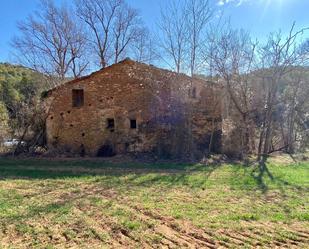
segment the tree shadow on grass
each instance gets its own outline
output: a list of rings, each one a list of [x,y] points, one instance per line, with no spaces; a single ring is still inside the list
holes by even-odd
[[[304,192],[305,188],[296,184],[294,184],[283,179],[279,176],[275,176],[268,167],[267,164],[267,158],[264,158],[258,162],[253,169],[250,174],[251,176],[255,181],[258,187],[262,192],[262,193],[266,193],[268,191],[270,183],[272,183],[283,194],[285,193],[287,187],[288,187],[298,192]]]
[[[72,161],[66,161],[32,160],[0,159],[0,180],[11,179],[57,179],[75,177],[100,176],[118,176],[135,175],[137,176],[151,174],[168,175],[187,175],[196,172],[204,172],[207,177],[219,166],[217,165],[205,166],[205,165],[194,163],[167,163],[169,162],[161,163],[138,163],[140,162],[132,163],[114,163],[98,161],[80,161],[76,160]],[[182,178],[178,176],[176,178]]]
[[[103,185],[107,183],[111,186],[116,186],[120,184],[131,186],[150,186],[157,184],[171,187],[174,186],[187,186],[193,188],[203,188],[209,184],[228,184],[232,187],[244,189],[253,188],[258,188],[265,194],[268,190],[270,184],[273,184],[283,192],[287,186],[303,191],[300,186],[294,185],[276,175],[274,176],[268,167],[265,159],[258,164],[247,166],[240,165],[239,163],[230,165],[235,175],[227,175],[227,179],[219,179],[226,176],[219,173],[218,179],[212,179],[212,183],[208,180],[212,174],[223,166],[222,164],[216,164],[208,165],[189,163],[137,163],[114,163],[99,161],[79,161],[75,160],[67,161],[43,160],[24,160],[0,159],[0,180],[13,179],[60,179],[90,177],[98,177],[97,181],[101,181]],[[243,170],[243,175],[240,174]]]
[[[131,187],[149,187],[157,185],[158,186],[163,186],[166,188],[179,187],[183,187],[198,188],[204,189],[207,184],[209,179],[213,172],[214,172],[222,166],[220,165],[206,165],[198,164],[189,167],[183,170],[173,171],[167,171],[169,170],[161,171],[155,171],[139,173],[134,171],[134,174],[126,175],[125,185]]]
[[[39,215],[52,214],[66,214],[70,212],[70,207],[85,199],[97,196],[115,201],[117,198],[118,193],[126,193],[125,191],[132,188],[132,193],[141,187],[153,187],[158,188],[159,193],[163,196],[175,187],[186,187],[200,189],[212,184],[216,187],[222,183],[218,179],[213,177],[209,179],[216,170],[221,168],[222,165],[205,165],[175,164],[159,165],[149,164],[144,166],[134,165],[125,166],[121,165],[113,165],[116,167],[111,169],[111,164],[103,165],[99,164],[95,165],[90,164],[82,169],[80,163],[70,163],[68,171],[63,171],[64,166],[51,170],[52,164],[47,167],[42,166],[42,162],[27,162],[25,166],[21,161],[16,167],[16,162],[10,165],[1,163],[0,159],[0,178],[5,179],[58,179],[75,178],[93,176],[100,176],[91,180],[90,185],[86,184],[79,192],[74,192],[74,182],[67,184],[72,184],[70,190],[66,190],[66,186],[62,186],[64,194],[58,197],[51,203],[31,207],[24,213],[19,213],[3,220],[8,223],[17,219],[30,219]],[[297,189],[303,194],[305,190],[298,186],[288,182],[278,176],[267,167],[266,160],[255,167],[246,167],[242,165],[230,165],[230,168],[224,169],[221,181],[231,187],[235,187],[244,190],[248,187],[258,188],[265,194],[269,188],[269,184],[272,183],[284,193],[287,186]],[[33,194],[38,196],[23,197],[26,198],[39,198],[39,196],[45,196],[50,194],[48,189],[43,188]],[[285,213],[289,214],[291,209],[281,200],[284,195],[279,195],[280,201],[277,205],[281,205]],[[51,191],[57,188],[58,192],[60,184],[54,182],[51,187]],[[108,191],[116,191],[115,195],[108,196]],[[95,169],[102,170],[96,173]],[[86,167],[89,171],[83,171]],[[154,169],[149,170],[153,165]],[[153,188],[148,189],[152,192]],[[249,191],[250,196],[253,193]],[[45,192],[41,190],[48,190]]]
[[[268,190],[268,186],[265,181],[264,178],[265,176],[269,178],[272,181],[274,181],[274,177],[273,175],[268,168],[266,163],[267,159],[268,158],[264,158],[258,162],[258,164],[255,169],[252,170],[251,174],[252,178],[256,181],[256,183],[261,191],[264,193]]]

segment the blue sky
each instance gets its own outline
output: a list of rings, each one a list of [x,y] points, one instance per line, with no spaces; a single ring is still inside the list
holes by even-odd
[[[264,39],[271,32],[281,29],[284,33],[288,31],[295,20],[297,28],[309,27],[309,0],[211,0],[213,7],[217,9],[218,13],[223,11],[225,16],[231,18],[232,25],[236,28],[242,28],[251,32],[253,38]],[[11,50],[9,43],[12,38],[18,31],[16,28],[16,21],[23,20],[36,9],[39,0],[2,0],[0,11],[0,62],[12,61]],[[164,7],[167,0],[127,0],[131,5],[139,10],[147,26],[153,30],[155,27],[160,14],[160,6]],[[70,3],[70,0],[53,0],[57,3],[65,2]]]

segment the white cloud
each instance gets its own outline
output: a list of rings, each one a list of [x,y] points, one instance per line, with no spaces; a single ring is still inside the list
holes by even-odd
[[[250,1],[248,0],[238,0],[238,2],[237,6],[239,6],[246,2]]]
[[[227,4],[232,3],[236,5],[238,7],[242,5],[244,3],[250,0],[218,0],[217,4],[220,6],[223,6]]]

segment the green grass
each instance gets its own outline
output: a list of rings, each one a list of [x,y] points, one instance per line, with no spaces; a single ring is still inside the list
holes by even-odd
[[[280,244],[288,247],[294,243],[304,248],[309,240],[309,192],[309,162],[282,164],[276,162],[267,163],[267,170],[262,171],[256,166],[244,166],[236,164],[212,165],[160,163],[155,164],[129,163],[112,163],[104,161],[84,160],[79,161],[65,160],[60,161],[50,160],[26,160],[0,159],[0,248],[20,247],[25,248],[53,248],[74,247],[85,248],[91,244],[93,248],[137,248],[147,246],[173,244],[175,248],[184,247],[186,243],[202,247],[206,237],[214,246],[251,248],[258,245],[266,248]]]

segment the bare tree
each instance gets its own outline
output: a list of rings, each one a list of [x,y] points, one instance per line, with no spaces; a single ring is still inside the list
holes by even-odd
[[[155,43],[153,36],[152,38],[148,30],[149,29],[143,29],[140,33],[132,47],[132,54],[134,59],[139,62],[142,62],[150,64],[159,59],[159,57],[156,46],[156,41]]]
[[[188,32],[188,38],[187,36],[188,41],[189,65],[191,77],[195,74],[202,60],[202,45],[206,40],[207,32],[206,32],[208,24],[209,24],[213,15],[213,11],[210,7],[209,0],[188,0],[185,7],[186,19],[186,29]]]
[[[90,39],[89,39],[93,49],[98,57],[100,66],[104,68],[112,62],[117,63],[119,59],[127,56],[130,52],[131,47],[134,43],[144,28],[137,11],[126,4],[124,0],[76,0],[77,12],[78,16],[83,20],[88,27]]]
[[[253,108],[251,104],[253,99],[252,86],[250,83],[250,72],[254,70],[254,64],[256,48],[256,43],[252,42],[249,34],[241,30],[234,30],[230,28],[229,24],[225,24],[219,29],[213,30],[209,35],[210,40],[209,45],[204,52],[205,60],[211,63],[212,70],[216,72],[220,77],[225,87],[229,99],[231,100],[234,112],[232,115],[236,115],[239,119],[238,127],[240,130],[240,138],[241,150],[240,154],[245,158],[250,151],[250,131],[252,124],[251,115],[253,111]]]
[[[304,139],[303,136],[306,136],[309,131],[309,127],[307,127],[306,120],[303,118],[309,115],[309,101],[308,97],[309,93],[308,74],[305,69],[301,67],[296,67],[293,71],[286,76],[284,80],[285,85],[284,87],[284,91],[281,95],[282,102],[284,106],[283,122],[280,123],[280,127],[282,131],[282,137],[284,150],[288,153],[293,154],[296,150],[296,142],[300,140],[301,141]]]
[[[161,11],[161,17],[159,27],[162,37],[160,44],[163,50],[163,53],[167,53],[168,57],[165,61],[169,63],[170,61],[173,66],[175,71],[179,73],[184,65],[185,61],[186,53],[188,48],[186,47],[188,39],[188,32],[186,23],[185,8],[185,4],[183,1],[175,0],[171,0]]]
[[[81,76],[87,69],[89,62],[87,58],[87,41],[83,29],[78,20],[66,6],[57,7],[51,0],[41,0],[39,9],[25,20],[18,24],[20,35],[13,39],[12,44],[16,51],[20,63],[42,73],[42,77],[35,83],[38,89],[36,93],[32,95],[29,92],[29,97],[19,103],[14,108],[11,112],[18,124],[15,128],[14,133],[21,139],[15,152],[23,152],[25,147],[21,142],[26,140],[27,144],[26,148],[32,147],[34,148],[44,136],[46,115],[41,98],[41,92],[46,89],[55,87],[67,79],[72,77],[76,78]]]
[[[86,40],[83,32],[81,28],[71,15],[69,9],[63,6],[59,7],[55,6],[53,2],[49,0],[42,0],[40,9],[36,12],[35,16],[31,16],[25,21],[23,21],[18,24],[18,28],[21,34],[13,39],[12,45],[16,49],[18,57],[21,58],[23,64],[45,74],[55,76],[63,80],[67,77],[70,76],[78,77],[86,70],[88,63],[85,57],[85,48]]]
[[[259,52],[260,56],[260,64],[262,68],[260,77],[262,78],[263,82],[266,82],[264,91],[265,93],[263,119],[261,127],[258,151],[259,159],[265,159],[272,150],[272,141],[274,137],[274,127],[278,104],[280,103],[279,98],[279,88],[282,78],[294,70],[293,66],[301,65],[303,61],[302,53],[299,53],[299,49],[297,45],[297,40],[299,37],[306,29],[302,29],[298,31],[295,31],[295,24],[293,24],[288,35],[285,39],[280,32],[270,35],[267,44],[261,48]]]
[[[109,51],[111,44],[110,40],[111,32],[115,17],[118,10],[124,2],[121,0],[116,0],[114,1],[110,0],[106,1],[94,0],[76,0],[77,12],[78,16],[86,23],[90,31],[93,36],[90,40],[93,48],[97,55],[99,59],[100,65],[102,68],[106,67],[111,56],[109,53]]]
[[[212,70],[219,75],[224,85],[229,98],[235,111],[233,120],[238,120],[238,125],[241,135],[240,143],[242,144],[241,154],[244,156],[250,152],[254,152],[255,144],[255,134],[259,131],[258,146],[258,158],[261,162],[266,159],[267,155],[272,152],[278,150],[294,151],[294,144],[297,139],[297,130],[301,129],[298,123],[307,123],[301,121],[297,110],[303,110],[306,101],[301,93],[306,92],[306,83],[303,78],[304,72],[298,67],[305,64],[307,57],[303,49],[300,49],[297,43],[297,38],[306,30],[294,31],[294,24],[287,37],[284,39],[281,33],[271,34],[266,45],[258,46],[257,42],[252,42],[248,34],[242,31],[233,30],[228,26],[223,25],[223,28],[217,28],[209,35],[209,42],[206,47],[206,61],[211,64]]]
[[[125,57],[125,52],[129,49],[131,44],[136,42],[138,38],[142,35],[143,31],[142,23],[136,10],[126,5],[122,5],[120,11],[116,15],[115,24],[113,28],[114,39],[113,40],[113,45],[114,53],[113,51],[114,59],[114,63],[117,63],[121,57]]]

